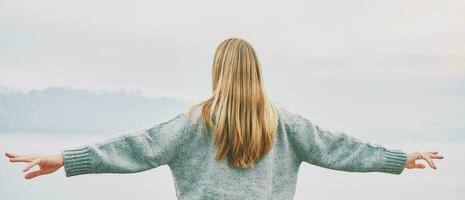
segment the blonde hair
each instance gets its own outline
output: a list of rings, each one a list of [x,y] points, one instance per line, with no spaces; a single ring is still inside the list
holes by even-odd
[[[217,149],[216,160],[221,162],[226,157],[230,166],[236,168],[244,168],[253,167],[255,162],[261,159],[273,147],[276,129],[277,129],[278,119],[276,108],[268,98],[266,94],[262,77],[262,72],[258,57],[254,49],[247,41],[237,38],[230,38],[220,43],[215,52],[212,68],[212,82],[213,94],[210,98],[192,106],[187,113],[191,118],[194,108],[201,107],[201,118],[205,128],[205,133],[208,133],[207,129],[212,130],[213,136],[213,146]]]

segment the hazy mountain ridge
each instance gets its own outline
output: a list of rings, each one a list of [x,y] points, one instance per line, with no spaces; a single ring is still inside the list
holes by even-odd
[[[167,97],[161,97],[153,98],[145,96],[143,92],[137,91],[118,90],[114,91],[106,90],[93,90],[75,89],[63,87],[50,87],[43,90],[19,91],[0,86],[0,134],[22,133],[27,134],[33,133],[44,134],[69,134],[92,133],[111,134],[149,127],[161,122],[166,121],[180,113],[186,111],[191,104],[184,100]],[[334,131],[340,130],[360,138],[375,142],[380,141],[464,141],[465,137],[460,125],[453,125],[459,123],[460,119],[450,118],[449,120],[437,122],[433,121],[426,125],[420,124],[397,124],[393,126],[386,126],[381,123],[369,126],[365,124],[350,127],[348,123],[346,129],[337,129],[330,125],[321,127]],[[311,116],[313,114],[294,109],[305,116]],[[352,110],[342,110],[341,113],[350,113]],[[317,119],[317,117],[309,117],[309,119]],[[410,127],[419,127],[414,130]],[[446,122],[450,124],[441,124]]]
[[[174,98],[166,97],[151,98],[143,95],[141,91],[127,91],[123,90],[113,91],[92,91],[81,89],[76,89],[61,87],[52,87],[42,90],[34,90],[27,92],[21,92],[2,87],[0,89],[0,133],[23,132],[66,133],[104,133],[137,129],[147,127],[171,118],[187,109],[190,104],[186,101]]]

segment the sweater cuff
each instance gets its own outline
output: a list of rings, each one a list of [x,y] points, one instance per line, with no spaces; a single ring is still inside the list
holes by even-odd
[[[389,149],[384,149],[383,154],[385,161],[382,167],[383,172],[394,174],[401,174],[405,168],[407,156],[405,152],[399,150]]]
[[[83,147],[79,148],[67,150],[63,150],[62,152],[64,157],[64,165],[65,173],[66,177],[67,177],[84,174],[92,173],[93,168],[92,165],[90,153],[91,153],[89,148],[87,147]]]

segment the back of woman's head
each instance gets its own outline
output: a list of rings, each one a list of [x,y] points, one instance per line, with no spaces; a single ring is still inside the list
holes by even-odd
[[[273,147],[275,134],[277,127],[278,119],[276,109],[272,103],[268,98],[265,91],[261,67],[256,53],[253,47],[247,41],[237,38],[231,38],[222,42],[217,48],[214,57],[212,69],[212,83],[213,95],[208,99],[194,106],[189,110],[188,115],[191,116],[195,107],[201,107],[201,118],[207,134],[212,129],[213,139],[213,145],[217,149],[216,160],[221,161],[226,158],[231,167],[240,168],[248,168],[263,157]]]

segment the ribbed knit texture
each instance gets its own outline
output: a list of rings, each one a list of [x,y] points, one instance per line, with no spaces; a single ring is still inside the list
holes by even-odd
[[[89,156],[90,150],[90,149],[86,147],[84,148],[79,148],[72,150],[67,150],[62,153],[64,153],[65,161],[64,165],[66,174],[68,176],[72,176],[81,174],[92,173],[91,156]]]
[[[322,129],[307,119],[280,106],[276,105],[278,111],[279,121],[274,145],[271,151],[256,163],[254,167],[246,169],[234,169],[229,167],[226,160],[218,163],[215,159],[215,151],[212,147],[212,136],[205,137],[202,132],[203,128],[199,118],[200,111],[195,112],[193,120],[189,120],[184,112],[166,122],[158,124],[150,128],[116,135],[105,140],[63,151],[65,172],[67,177],[85,174],[110,173],[133,173],[151,169],[165,164],[170,167],[174,180],[177,198],[183,200],[212,199],[283,199],[288,200],[293,198],[299,169],[302,162],[330,169],[353,172],[378,172],[394,174],[400,174],[404,170],[406,159],[406,153],[400,150],[386,148],[382,146],[362,141],[342,132],[333,132]]]

